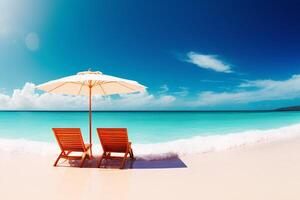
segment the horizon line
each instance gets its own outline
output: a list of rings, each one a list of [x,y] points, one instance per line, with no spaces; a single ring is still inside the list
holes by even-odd
[[[291,110],[273,109],[240,109],[236,110],[232,109],[234,110],[92,110],[92,112],[274,112],[274,111],[278,112],[299,111],[297,110]],[[0,110],[0,112],[90,112],[87,110]]]

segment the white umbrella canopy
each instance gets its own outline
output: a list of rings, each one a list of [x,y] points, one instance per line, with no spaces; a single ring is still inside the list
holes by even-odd
[[[107,75],[105,75],[98,71],[97,72],[88,71],[84,72],[80,72],[76,75],[70,76],[63,78],[51,81],[37,86],[38,89],[43,90],[50,93],[59,94],[82,95],[90,96],[90,87],[92,95],[102,95],[125,94],[137,92],[145,91],[146,87],[142,85],[135,81],[129,80]]]
[[[49,93],[58,94],[81,95],[89,96],[89,141],[92,146],[92,117],[91,108],[92,100],[91,102],[92,95],[102,95],[104,96],[116,94],[126,94],[145,91],[146,87],[142,85],[135,81],[129,80],[107,75],[105,75],[98,71],[94,72],[90,71],[86,71],[84,72],[80,72],[75,75],[47,82],[43,84],[37,86],[37,90],[38,89],[45,91]],[[92,147],[91,150],[91,157],[92,155]]]

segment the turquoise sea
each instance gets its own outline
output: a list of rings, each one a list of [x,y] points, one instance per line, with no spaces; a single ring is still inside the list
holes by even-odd
[[[175,141],[181,139],[188,139],[197,136],[210,136],[215,135],[238,134],[246,131],[275,129],[288,126],[295,124],[300,123],[300,112],[93,112],[93,120],[94,142],[99,142],[95,132],[97,127],[127,127],[131,141],[136,144],[163,143],[161,142]],[[77,127],[81,128],[86,141],[88,141],[88,112],[24,112],[2,111],[0,114],[0,139],[23,139],[36,141],[55,142],[53,134],[51,130],[52,127]]]

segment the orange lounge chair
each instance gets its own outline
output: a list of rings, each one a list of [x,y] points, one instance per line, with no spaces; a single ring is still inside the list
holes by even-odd
[[[68,160],[81,159],[80,163],[80,167],[82,167],[85,160],[87,156],[90,157],[89,151],[90,149],[90,145],[88,144],[84,144],[80,128],[54,128],[52,129],[54,133],[54,134],[59,145],[60,146],[61,152],[54,164],[54,166],[57,166],[57,164],[60,159],[60,158],[64,158]],[[82,156],[69,156],[71,155],[69,154],[73,152],[82,152]]]
[[[130,158],[134,159],[133,151],[132,150],[131,146],[131,142],[128,141],[128,137],[127,130],[126,128],[97,128],[98,135],[103,149],[103,154],[99,162],[98,167],[100,167],[103,159],[118,158],[123,158],[120,168],[120,169],[124,169],[125,164],[128,154],[130,155]],[[124,157],[111,156],[111,153],[124,153]]]

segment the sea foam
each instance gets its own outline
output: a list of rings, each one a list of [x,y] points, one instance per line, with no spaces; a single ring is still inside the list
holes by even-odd
[[[242,146],[260,143],[266,143],[279,140],[292,138],[300,136],[300,123],[280,128],[264,130],[252,130],[236,133],[218,135],[202,136],[198,136],[186,139],[182,139],[168,142],[148,144],[133,144],[133,148],[136,156],[147,160],[158,159],[162,159],[175,156],[179,156],[191,154],[196,154],[208,152],[219,151],[241,147]],[[0,139],[0,152],[3,152],[15,154],[36,154],[46,156],[44,155],[56,154],[60,152],[57,144],[53,143],[26,140],[24,139]],[[101,148],[99,144],[93,146],[93,150],[96,154],[100,154]]]

